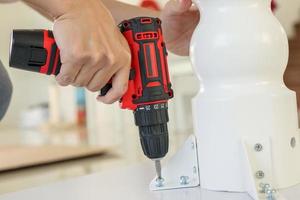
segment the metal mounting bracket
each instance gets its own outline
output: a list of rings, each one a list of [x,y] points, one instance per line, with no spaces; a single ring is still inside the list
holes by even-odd
[[[244,151],[246,160],[245,164],[248,166],[248,170],[249,174],[244,176],[249,178],[247,187],[248,189],[248,193],[253,199],[258,200],[287,200],[279,192],[278,190],[275,190],[274,185],[272,165],[272,142],[271,138],[257,138],[257,141],[246,139],[244,142]]]
[[[245,166],[248,172],[245,176],[248,179],[247,184],[248,182],[247,189],[249,194],[253,199],[258,200],[263,199],[263,194],[259,192],[263,188],[259,188],[261,184],[270,184],[272,183],[271,152],[271,144],[269,138],[255,138],[258,140],[254,141],[247,138],[243,143],[244,150]]]
[[[191,135],[186,141],[184,145],[181,148],[169,162],[168,162],[167,166],[162,169],[162,173],[164,180],[161,184],[157,182],[156,177],[150,184],[150,190],[154,191],[174,189],[196,187],[200,185],[199,170],[198,164],[197,141],[195,135]]]

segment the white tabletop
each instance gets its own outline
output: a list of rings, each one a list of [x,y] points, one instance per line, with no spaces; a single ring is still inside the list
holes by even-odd
[[[132,166],[125,169],[115,170],[103,173],[94,174],[69,180],[57,183],[14,193],[0,196],[0,200],[78,200],[138,200],[252,200],[247,194],[240,194],[220,193],[207,191],[200,188],[196,188],[164,191],[162,192],[151,192],[148,188],[148,184],[154,175],[153,166],[145,164],[145,165]],[[300,190],[296,190],[289,193],[287,200],[298,200],[300,195]]]

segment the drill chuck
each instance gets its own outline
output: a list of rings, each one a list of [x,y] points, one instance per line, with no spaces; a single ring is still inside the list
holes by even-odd
[[[167,154],[169,145],[168,128],[167,124],[169,120],[168,111],[168,107],[167,103],[161,103],[159,104],[155,104],[143,106],[139,106],[134,112],[135,123],[139,128],[140,139],[143,151],[146,156],[151,159],[158,159],[163,158]]]

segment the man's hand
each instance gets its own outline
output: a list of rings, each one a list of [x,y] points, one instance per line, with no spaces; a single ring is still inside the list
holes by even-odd
[[[85,87],[94,92],[98,91],[112,78],[113,87],[105,97],[99,97],[98,100],[107,103],[112,103],[120,99],[122,95],[126,92],[128,83],[130,66],[130,51],[127,42],[117,27],[112,17],[108,11],[99,0],[75,0],[66,12],[56,18],[53,31],[58,47],[60,48],[62,65],[60,73],[56,78],[60,85],[65,86],[71,84],[78,87]]]
[[[49,0],[45,1],[37,0],[23,0],[29,5],[47,17],[54,20],[54,24],[53,31],[55,39],[60,51],[62,65],[61,70],[56,78],[58,83],[63,86],[71,85],[79,87],[85,87],[91,91],[95,92],[101,90],[112,77],[112,89],[103,97],[98,97],[98,100],[107,103],[112,103],[120,99],[127,89],[131,59],[130,50],[127,42],[119,30],[113,18],[110,13],[104,5],[101,0]]]
[[[161,14],[161,18],[163,22],[162,24],[163,28],[165,41],[169,50],[175,54],[185,56],[189,55],[189,48],[192,35],[195,29],[199,22],[200,18],[200,14],[197,8],[192,6],[192,0],[170,0],[166,5],[163,10]]]

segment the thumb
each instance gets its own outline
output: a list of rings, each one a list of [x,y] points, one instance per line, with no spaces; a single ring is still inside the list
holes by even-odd
[[[183,13],[187,11],[191,8],[192,4],[192,0],[170,0],[167,5],[172,12],[179,13]]]

